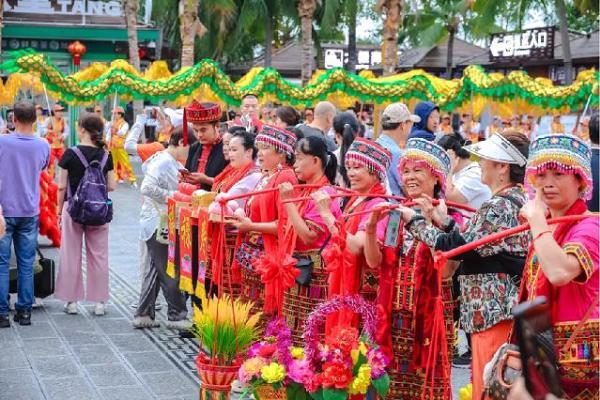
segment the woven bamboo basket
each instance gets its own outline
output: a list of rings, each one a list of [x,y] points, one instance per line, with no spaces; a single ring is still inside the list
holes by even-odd
[[[257,400],[283,400],[287,399],[287,395],[286,391],[284,387],[282,387],[276,390],[270,385],[261,385],[256,388],[256,392]]]

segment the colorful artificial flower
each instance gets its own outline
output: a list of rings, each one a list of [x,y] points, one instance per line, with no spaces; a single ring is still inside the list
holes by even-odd
[[[305,357],[304,353],[304,349],[300,347],[292,347],[291,352],[292,357],[297,360],[303,360]]]
[[[319,390],[322,384],[322,375],[318,374],[316,374],[309,377],[303,382],[304,386],[305,389],[310,393],[314,393],[318,390]]]
[[[371,348],[367,353],[367,360],[369,365],[371,369],[371,378],[374,380],[378,379],[386,373],[385,369],[389,363],[388,357],[379,349]]]
[[[348,387],[353,378],[351,367],[342,363],[335,361],[331,362],[327,362],[323,364],[323,368],[322,379],[323,387],[327,388],[344,389]]]
[[[352,327],[346,327],[342,328],[338,328],[332,332],[332,334],[326,338],[326,343],[329,347],[340,350],[346,355],[350,355],[351,351],[358,347],[358,339],[359,335],[357,329]]]
[[[284,379],[286,375],[286,371],[284,367],[280,364],[273,361],[272,363],[261,368],[260,372],[263,380],[268,383],[272,384],[280,382]]]
[[[358,374],[352,381],[348,389],[348,392],[353,395],[356,394],[366,394],[371,383],[371,368],[368,364],[364,364],[359,367]]]
[[[259,347],[258,351],[258,355],[261,357],[268,359],[272,357],[277,350],[277,345],[268,343],[266,343]]]
[[[267,365],[266,361],[260,357],[252,357],[243,363],[240,369],[240,380],[247,382],[251,379],[258,376],[261,372],[262,368]]]
[[[288,365],[287,370],[287,377],[293,381],[302,384],[308,380],[313,377],[314,374],[308,361],[304,359],[305,360],[294,360]]]

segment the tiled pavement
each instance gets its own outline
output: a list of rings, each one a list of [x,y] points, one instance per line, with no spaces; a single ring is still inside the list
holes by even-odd
[[[10,329],[0,329],[0,400],[95,400],[198,399],[198,380],[194,364],[199,344],[190,339],[181,339],[177,333],[163,327],[151,330],[134,330],[131,325],[134,310],[129,305],[137,300],[140,284],[137,249],[139,205],[139,192],[125,184],[111,195],[115,205],[115,217],[110,228],[110,285],[111,297],[105,317],[95,317],[91,304],[79,304],[79,315],[68,315],[63,312],[63,302],[49,298],[44,300],[44,308],[33,311],[31,327],[21,327],[13,323]],[[455,394],[469,379],[468,370],[453,369],[453,386]],[[42,250],[45,255],[58,261],[58,250],[43,246],[46,242],[42,238]],[[165,309],[157,313],[157,319],[165,321]]]

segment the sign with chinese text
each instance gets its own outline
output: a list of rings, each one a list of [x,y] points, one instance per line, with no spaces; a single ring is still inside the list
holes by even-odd
[[[491,35],[491,43],[489,49],[490,62],[509,62],[520,59],[537,60],[550,59],[554,57],[554,27],[545,27],[525,30],[524,31],[499,33]]]

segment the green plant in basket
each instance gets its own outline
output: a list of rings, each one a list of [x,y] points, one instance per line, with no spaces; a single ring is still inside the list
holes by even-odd
[[[206,358],[207,362],[212,360],[219,365],[232,365],[238,356],[245,353],[258,336],[258,330],[257,326],[261,313],[251,314],[251,310],[254,305],[250,302],[243,302],[238,299],[234,300],[228,294],[221,297],[212,297],[203,301],[203,310],[195,307],[193,320],[194,324],[192,331],[201,343],[202,349],[199,354],[199,358]]]

